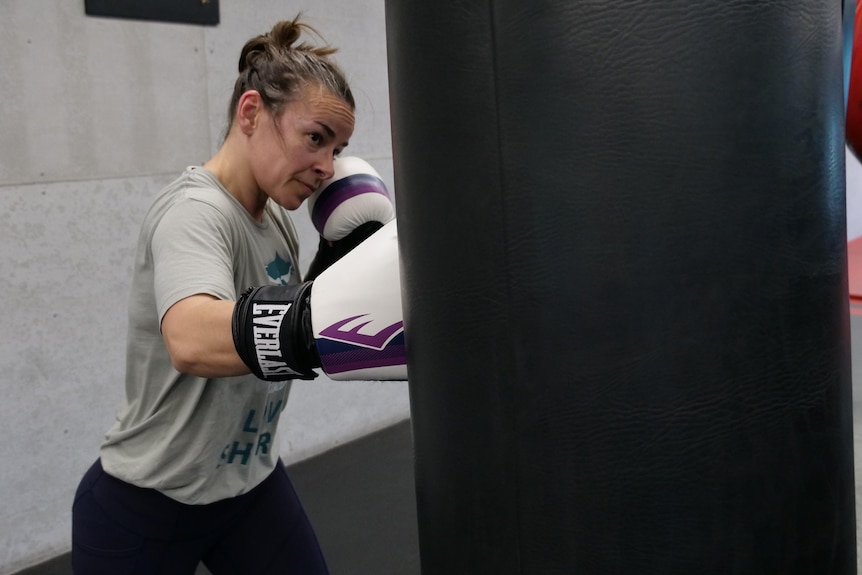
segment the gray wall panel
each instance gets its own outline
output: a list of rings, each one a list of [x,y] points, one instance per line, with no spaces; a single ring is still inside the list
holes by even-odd
[[[0,108],[0,133],[7,135],[0,146],[0,184],[12,184],[134,176],[177,171],[191,159],[206,160],[209,137],[206,97],[206,66],[203,30],[196,27],[83,16],[83,4],[45,0],[11,0],[0,5],[0,21],[4,22],[4,34],[0,35],[0,50],[3,54],[4,83],[0,84],[0,99],[7,104]]]

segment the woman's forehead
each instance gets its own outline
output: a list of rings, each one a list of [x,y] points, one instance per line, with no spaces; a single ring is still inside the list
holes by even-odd
[[[329,135],[346,141],[352,134],[355,123],[355,118],[353,110],[350,105],[341,98],[334,95],[326,90],[311,90],[305,92],[302,98],[296,102],[296,111],[302,118],[321,124],[331,133]]]

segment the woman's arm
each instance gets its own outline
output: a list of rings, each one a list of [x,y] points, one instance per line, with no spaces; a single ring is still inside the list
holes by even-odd
[[[249,369],[240,358],[235,349],[232,333],[232,318],[235,302],[220,300],[211,295],[197,294],[181,300],[169,308],[163,318],[161,326],[162,334],[174,367],[179,372],[202,377],[223,377],[241,375],[250,373]]]

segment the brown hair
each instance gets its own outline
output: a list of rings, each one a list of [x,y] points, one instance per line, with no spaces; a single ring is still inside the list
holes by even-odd
[[[278,21],[269,32],[250,39],[242,49],[238,66],[239,73],[230,102],[227,133],[231,127],[240,97],[248,90],[259,91],[263,102],[276,119],[286,104],[297,99],[305,87],[318,85],[328,90],[331,94],[344,100],[353,110],[356,103],[342,70],[328,57],[338,50],[329,46],[316,47],[306,43],[294,45],[304,30],[323,38],[313,27],[299,21],[301,14],[291,21]]]

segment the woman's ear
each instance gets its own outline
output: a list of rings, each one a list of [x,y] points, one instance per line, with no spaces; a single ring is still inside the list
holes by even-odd
[[[248,136],[252,134],[258,125],[263,109],[263,103],[260,94],[255,90],[248,90],[240,98],[237,105],[237,125],[244,134]]]

